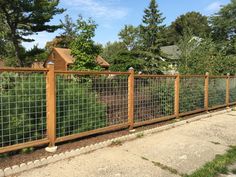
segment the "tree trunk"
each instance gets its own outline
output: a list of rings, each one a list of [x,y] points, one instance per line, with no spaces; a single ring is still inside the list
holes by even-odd
[[[12,39],[15,50],[15,56],[18,62],[18,64],[20,67],[24,67],[24,63],[22,59],[21,59],[19,55],[20,51],[19,44],[16,38],[14,36],[13,39]]]

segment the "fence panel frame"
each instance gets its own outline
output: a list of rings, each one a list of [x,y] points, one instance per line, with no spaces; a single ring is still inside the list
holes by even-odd
[[[40,140],[35,140],[27,142],[11,145],[10,146],[0,147],[0,154],[7,153],[13,151],[19,150],[24,148],[35,147],[43,145],[50,143],[50,142],[47,136],[46,138],[38,139]],[[5,67],[1,68],[0,66],[0,73],[5,72],[25,73],[38,72],[42,72],[46,74],[46,76],[48,72],[50,70],[46,68],[42,69],[23,68],[19,68]]]
[[[47,68],[43,69],[21,68],[0,68],[0,72],[21,72],[25,73],[36,72],[42,72],[46,73],[46,96],[47,102],[46,109],[47,113],[46,120],[47,137],[42,139],[27,142],[8,146],[0,148],[0,154],[25,148],[29,147],[38,146],[42,145],[49,144],[49,146],[53,146],[57,143],[84,137],[91,135],[113,131],[127,128],[132,129],[132,128],[159,122],[168,120],[191,114],[199,113],[199,112],[211,110],[219,108],[228,107],[236,103],[236,102],[232,103],[230,101],[230,78],[234,78],[228,74],[225,76],[209,76],[208,72],[204,75],[205,79],[204,86],[204,109],[181,113],[179,112],[180,80],[181,75],[135,75],[132,68],[127,72],[120,72],[98,71],[62,71],[54,70],[54,63],[49,63]],[[120,124],[108,126],[103,128],[99,128],[88,131],[61,137],[56,137],[56,82],[55,80],[56,74],[69,74],[92,75],[128,75],[128,118],[127,122]],[[159,78],[164,77],[170,77],[175,78],[174,85],[174,114],[169,116],[161,117],[150,120],[138,122],[134,122],[134,77],[146,78],[150,78],[155,77]],[[209,78],[226,78],[226,100],[224,105],[219,105],[209,108]],[[187,77],[203,77],[203,75],[184,75]]]

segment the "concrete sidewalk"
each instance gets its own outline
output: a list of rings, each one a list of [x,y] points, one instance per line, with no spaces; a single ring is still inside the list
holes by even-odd
[[[223,154],[227,150],[229,145],[236,145],[236,111],[223,114],[204,119],[161,132],[141,137],[129,142],[125,142],[123,145],[104,148],[93,152],[57,162],[49,165],[19,174],[20,177],[43,177],[47,176],[54,177],[170,177],[179,176],[182,174],[189,174],[206,163],[214,158],[216,154]]]

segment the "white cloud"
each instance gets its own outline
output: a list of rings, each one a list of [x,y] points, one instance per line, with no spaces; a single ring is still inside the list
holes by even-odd
[[[223,4],[221,2],[217,1],[216,1],[212,3],[207,6],[205,10],[211,12],[215,12],[219,11],[221,7]]]
[[[67,1],[69,0],[64,0],[64,3],[72,8],[75,8],[84,12],[93,17],[103,18],[107,20],[121,19],[127,16],[128,12],[126,8],[121,7],[117,5],[116,1],[112,0],[108,1],[100,0],[101,1],[95,0],[73,0]]]

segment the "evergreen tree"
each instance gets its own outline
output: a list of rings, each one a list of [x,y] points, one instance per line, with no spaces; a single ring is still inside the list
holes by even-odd
[[[163,69],[164,67],[165,69],[166,62],[161,59],[160,54],[161,56],[160,47],[164,45],[165,41],[164,34],[165,25],[162,25],[163,22],[165,18],[162,17],[162,13],[158,10],[158,6],[156,2],[156,0],[151,0],[151,1],[148,8],[144,10],[144,15],[142,21],[143,22],[140,26],[141,49],[139,53],[142,57],[144,61],[144,67],[143,72],[146,73],[154,74],[158,74],[162,73]]]
[[[49,32],[53,32],[59,28],[60,28],[60,25],[51,25],[47,24],[53,17],[54,15],[63,13],[64,9],[57,8],[58,4],[59,4],[59,0],[55,0],[51,1],[47,0],[10,0],[12,1],[6,0],[0,0],[0,12],[3,16],[4,21],[9,27],[10,32],[8,35],[9,40],[13,43],[14,48],[15,52],[15,56],[20,66],[24,66],[24,59],[20,55],[21,46],[21,42],[31,42],[35,40],[26,37],[38,32],[45,31]]]
[[[144,10],[144,15],[142,21],[143,22],[140,27],[141,33],[140,33],[144,50],[152,52],[152,53],[159,54],[160,50],[160,46],[161,46],[164,40],[163,41],[162,35],[161,33],[163,32],[165,25],[162,25],[163,22],[165,18],[162,17],[162,13],[158,10],[158,6],[156,2],[156,0],[151,0],[150,4],[148,8]]]

